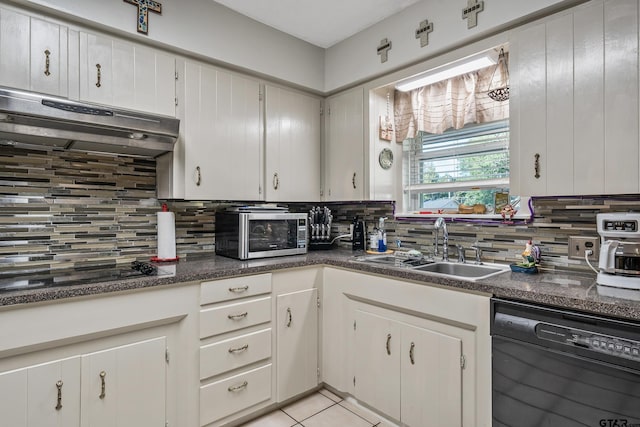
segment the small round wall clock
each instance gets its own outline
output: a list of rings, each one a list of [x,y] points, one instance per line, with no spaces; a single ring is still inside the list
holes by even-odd
[[[387,169],[391,168],[391,167],[393,163],[393,153],[390,149],[386,148],[385,148],[380,152],[379,157],[379,163],[382,168],[386,170]]]

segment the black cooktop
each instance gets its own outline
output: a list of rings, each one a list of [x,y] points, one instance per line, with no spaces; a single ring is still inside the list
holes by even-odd
[[[130,264],[109,266],[107,267],[80,268],[48,271],[46,272],[4,275],[0,275],[0,292],[38,289],[42,288],[88,284],[111,281],[115,281],[145,276],[161,276],[170,275],[171,273],[167,268],[146,262],[135,261]]]

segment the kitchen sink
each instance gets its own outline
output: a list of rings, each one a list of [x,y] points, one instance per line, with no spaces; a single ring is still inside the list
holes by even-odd
[[[413,270],[431,273],[466,280],[477,281],[503,273],[510,271],[509,266],[497,264],[485,264],[481,265],[446,262],[437,262],[429,264],[414,267]]]

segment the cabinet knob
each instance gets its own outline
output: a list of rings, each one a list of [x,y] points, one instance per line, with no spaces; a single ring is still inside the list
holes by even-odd
[[[61,410],[63,406],[62,405],[62,390],[63,382],[64,381],[60,380],[56,382],[57,392],[57,404],[55,407],[56,410]]]
[[[97,76],[96,87],[101,87],[101,66],[100,64],[96,64]]]
[[[48,76],[51,74],[50,71],[50,53],[51,53],[48,49],[44,51],[45,57],[45,68],[44,75]]]

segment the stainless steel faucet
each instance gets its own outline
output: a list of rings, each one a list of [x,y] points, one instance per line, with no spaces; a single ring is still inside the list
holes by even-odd
[[[475,264],[480,265],[484,264],[483,263],[481,259],[482,251],[480,247],[476,245],[469,247],[474,250],[475,250]]]
[[[442,260],[444,261],[448,261],[448,233],[446,223],[444,218],[440,217],[435,220],[434,226],[435,231],[434,252],[434,257],[438,256],[438,230],[443,229],[443,236],[442,253],[443,251]]]
[[[460,244],[456,244],[457,251],[458,257],[458,262],[461,263],[466,263],[465,254],[465,248]]]

